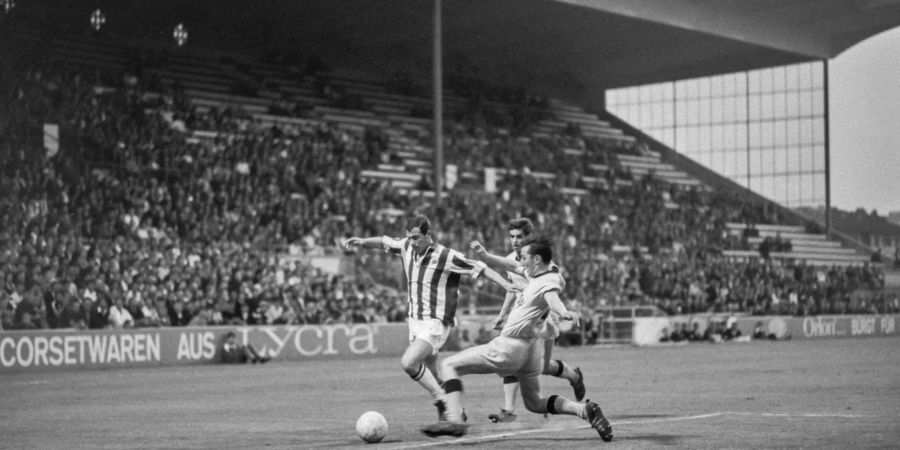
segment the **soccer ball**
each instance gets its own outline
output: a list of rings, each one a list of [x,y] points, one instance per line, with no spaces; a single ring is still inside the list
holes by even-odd
[[[369,411],[362,414],[357,421],[356,426],[356,430],[360,438],[366,442],[371,443],[380,442],[385,436],[388,430],[388,423],[383,415],[375,411]]]

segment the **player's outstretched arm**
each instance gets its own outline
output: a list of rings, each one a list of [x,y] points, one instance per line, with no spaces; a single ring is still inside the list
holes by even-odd
[[[477,258],[495,270],[516,272],[519,268],[519,264],[514,260],[488,252],[484,246],[477,240],[470,243],[470,247],[474,252]]]
[[[361,247],[368,248],[377,248],[383,246],[383,237],[369,237],[365,238],[357,237],[351,237],[345,242],[345,246],[349,249],[354,250]]]
[[[551,312],[557,314],[560,320],[572,320],[576,326],[579,324],[581,316],[580,313],[568,311],[556,291],[550,291],[543,294],[543,296],[549,307]]]
[[[494,270],[489,267],[485,267],[483,271],[484,275],[490,280],[496,283],[508,292],[520,292],[521,288],[508,281],[507,279]]]

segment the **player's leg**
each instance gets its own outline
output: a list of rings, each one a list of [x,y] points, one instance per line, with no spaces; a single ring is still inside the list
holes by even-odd
[[[436,353],[426,358],[424,363],[428,369],[434,376],[437,383],[441,388],[441,394],[443,394],[443,382],[441,373],[438,368],[437,361],[438,359]],[[446,404],[442,398],[435,401],[435,405],[438,410],[439,420],[445,420],[446,412]],[[467,422],[467,418],[464,408],[461,414],[462,414],[462,421]]]
[[[545,413],[556,414],[573,415],[588,421],[604,441],[610,441],[612,437],[612,428],[608,421],[603,415],[599,405],[594,402],[588,401],[582,403],[556,395],[541,397],[540,385],[537,377],[519,376],[521,390],[524,404],[529,411],[541,414]]]
[[[263,363],[267,362],[272,358],[268,356],[260,356],[253,346],[248,343],[244,348],[247,354],[249,354],[249,359],[254,363],[258,363],[256,362]]]
[[[411,342],[401,357],[400,364],[404,371],[415,381],[419,384],[436,399],[440,399],[443,392],[433,372],[429,370],[425,362],[427,358],[433,356],[434,350],[431,344],[423,340],[417,339]]]
[[[529,411],[541,414],[545,413],[556,414],[574,415],[583,418],[587,418],[585,404],[556,395],[552,395],[548,397],[541,397],[539,380],[535,377],[520,377],[520,387],[524,403],[526,407]]]
[[[563,378],[569,381],[573,389],[576,400],[580,401],[584,398],[586,391],[583,379],[583,374],[580,368],[572,368],[561,360],[552,360],[552,353],[554,346],[554,339],[548,338],[544,340],[544,361],[542,374],[549,375],[559,378]]]
[[[503,379],[503,385],[505,401],[504,402],[504,409],[511,412],[515,411],[515,401],[519,388],[518,379],[514,376],[505,376]]]
[[[485,357],[490,350],[490,343],[463,350],[442,360],[441,365],[441,372],[445,378],[444,388],[448,411],[447,418],[451,421],[461,421],[462,409],[461,403],[462,387],[461,377],[470,374],[478,374],[495,373],[496,368],[487,362]]]
[[[437,373],[429,365],[433,368],[435,364],[435,357],[439,349],[445,342],[449,334],[449,329],[442,324],[440,320],[433,319],[421,320],[410,318],[408,322],[410,343],[401,358],[400,364],[404,371],[436,399],[435,405],[441,415],[445,409],[442,401],[443,391],[437,379]]]
[[[463,422],[462,401],[463,385],[460,377],[466,374],[485,373],[492,373],[493,369],[485,359],[489,344],[468,348],[441,361],[441,372],[445,379],[443,386],[445,392],[444,397],[447,407],[446,420],[442,420],[437,423],[425,426],[422,430],[425,434],[432,437],[441,435],[462,436],[466,433],[467,427]]]
[[[437,410],[439,420],[445,420],[447,408],[444,399],[444,393],[436,366],[436,358],[438,351],[444,344],[449,336],[450,328],[446,326],[438,319],[428,319],[422,320],[412,318],[408,319],[410,344],[401,359],[401,365],[408,374],[432,395],[435,400],[434,405]]]
[[[491,421],[495,423],[502,422],[510,422],[516,420],[517,416],[515,413],[515,401],[519,388],[518,379],[514,376],[503,376],[504,406],[501,408],[499,413],[493,413],[488,416]]]
[[[439,385],[443,382],[438,368],[437,361],[438,360],[436,352],[432,352],[434,353],[428,355],[423,362],[428,370],[431,371]]]

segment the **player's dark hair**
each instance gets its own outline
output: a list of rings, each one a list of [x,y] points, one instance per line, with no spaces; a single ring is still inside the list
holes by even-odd
[[[521,230],[524,236],[528,236],[532,234],[534,228],[531,220],[527,218],[521,217],[510,220],[508,226],[508,230]]]
[[[422,235],[426,235],[431,228],[430,223],[427,217],[423,215],[415,215],[409,219],[406,223],[405,230],[408,231],[418,229]]]
[[[521,244],[522,248],[528,247],[528,254],[540,256],[543,263],[549,263],[553,257],[553,249],[552,251],[553,243],[549,237],[540,235],[531,235],[524,239]]]

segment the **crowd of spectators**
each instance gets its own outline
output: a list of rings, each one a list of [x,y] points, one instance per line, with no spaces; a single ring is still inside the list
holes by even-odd
[[[133,75],[102,78],[64,67],[42,66],[23,71],[3,94],[9,109],[5,115],[0,206],[0,308],[3,328],[108,327],[226,324],[283,324],[396,321],[405,318],[405,303],[393,290],[327,273],[282,255],[289,242],[300,248],[341,235],[352,214],[368,214],[359,202],[376,203],[375,188],[348,182],[358,168],[354,158],[365,148],[347,134],[325,126],[292,134],[277,130],[233,129],[248,124],[231,118],[228,110],[204,116],[202,125],[214,124],[224,137],[207,142],[189,142],[181,127],[198,122],[180,106],[177,92],[149,95]],[[30,135],[16,130],[39,130],[44,122],[59,123],[66,148],[57,155],[48,155]]]
[[[634,304],[653,304],[670,313],[709,311],[799,314],[897,311],[897,301],[878,297],[882,274],[872,267],[829,268],[781,265],[768,259],[739,264],[721,255],[733,242],[725,223],[778,221],[765,206],[748,205],[736,196],[665,183],[652,175],[638,179],[620,167],[614,154],[635,151],[615,143],[581,137],[577,131],[541,139],[522,136],[530,120],[547,117],[546,102],[523,96],[512,127],[493,126],[483,102],[476,104],[482,120],[460,120],[447,126],[448,158],[468,172],[496,166],[517,171],[500,179],[495,193],[469,188],[453,189],[440,204],[428,196],[402,195],[386,183],[363,181],[359,172],[385,157],[384,130],[351,131],[315,118],[289,125],[263,122],[235,108],[197,109],[178,87],[143,81],[139,71],[103,72],[61,65],[22,63],[4,71],[4,110],[0,147],[0,313],[2,328],[168,326],[218,324],[283,324],[399,321],[405,318],[404,295],[362,278],[330,275],[286,254],[313,255],[336,249],[347,235],[403,235],[396,211],[425,213],[434,222],[438,240],[462,251],[476,238],[497,251],[506,247],[506,222],[515,216],[531,217],[539,230],[558,236],[557,261],[567,270],[567,299],[587,309]],[[400,272],[380,253],[358,259],[378,281],[397,280]],[[44,123],[59,123],[62,148],[56,155],[44,151],[35,135]],[[587,188],[583,179],[590,164],[600,165],[605,183]],[[528,175],[534,167],[555,174],[555,182]],[[563,194],[561,187],[585,188],[591,195],[577,197]],[[561,148],[579,149],[581,154],[561,153]],[[875,296],[856,294],[865,289],[874,290]]]
[[[709,342],[718,343],[730,341],[750,340],[751,336],[743,336],[743,332],[739,329],[737,321],[735,317],[731,316],[723,320],[711,320],[706,323],[704,328],[701,330],[699,322],[683,322],[674,324],[671,333],[667,327],[662,330],[659,341],[661,343],[676,343]],[[753,339],[760,338],[754,334]]]

